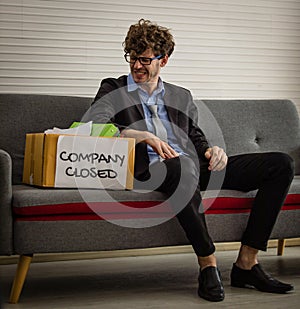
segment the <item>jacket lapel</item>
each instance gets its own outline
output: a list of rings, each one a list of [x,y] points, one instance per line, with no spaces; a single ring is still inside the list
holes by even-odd
[[[175,105],[178,99],[179,98],[174,97],[174,95],[170,90],[167,84],[165,84],[165,90],[164,101],[166,109],[168,113],[169,119],[170,117],[170,122],[175,124],[178,125],[178,113],[179,115],[178,109]]]
[[[137,91],[127,92],[127,90],[126,89],[127,94],[128,104],[130,106],[128,110],[129,114],[128,117],[130,118],[130,122],[133,128],[135,128],[139,130],[147,130],[147,127],[145,119],[144,111]]]
[[[145,117],[143,108],[139,97],[138,92],[136,89],[135,91],[129,92],[128,95],[129,96],[132,103],[135,107],[140,119],[144,119]]]

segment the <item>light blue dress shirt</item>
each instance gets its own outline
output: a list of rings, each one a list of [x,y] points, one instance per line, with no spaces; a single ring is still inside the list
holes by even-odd
[[[131,74],[129,74],[127,80],[127,88],[129,93],[138,89],[138,93],[142,104],[145,117],[146,124],[149,132],[154,133],[155,135],[151,116],[151,112],[147,106],[157,104],[158,108],[158,116],[162,121],[166,129],[168,137],[168,143],[178,154],[183,154],[182,150],[178,144],[172,128],[170,122],[164,102],[164,97],[165,91],[163,82],[161,78],[159,78],[158,85],[154,92],[150,95],[135,82]],[[151,164],[160,159],[160,156],[148,145],[147,147],[150,163]]]

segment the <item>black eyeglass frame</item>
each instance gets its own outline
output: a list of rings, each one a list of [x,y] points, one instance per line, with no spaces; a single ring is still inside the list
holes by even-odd
[[[126,53],[125,52],[124,57],[126,61],[127,62],[131,64],[135,64],[137,60],[138,61],[143,65],[150,65],[152,62],[154,60],[163,58],[163,55],[159,55],[151,58],[145,57],[132,57],[131,58],[130,53]]]

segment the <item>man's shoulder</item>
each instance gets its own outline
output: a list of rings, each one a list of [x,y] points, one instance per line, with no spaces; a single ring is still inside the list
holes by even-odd
[[[127,75],[123,75],[117,78],[106,78],[101,81],[100,87],[96,95],[92,104],[93,104],[99,99],[111,92],[115,90],[126,86],[127,84]]]
[[[113,77],[106,78],[101,81],[101,86],[108,85],[115,89],[126,86],[127,84],[127,75],[123,75],[117,78],[113,78]]]

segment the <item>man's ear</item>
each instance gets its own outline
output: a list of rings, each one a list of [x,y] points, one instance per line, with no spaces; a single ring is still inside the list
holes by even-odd
[[[160,67],[162,67],[166,66],[166,65],[168,62],[168,57],[169,59],[168,55],[166,55],[161,59],[160,63]]]

